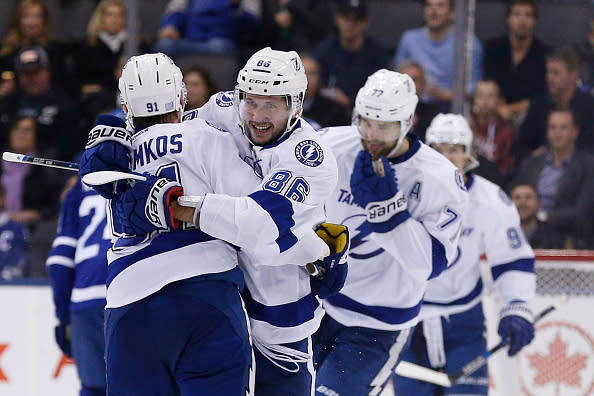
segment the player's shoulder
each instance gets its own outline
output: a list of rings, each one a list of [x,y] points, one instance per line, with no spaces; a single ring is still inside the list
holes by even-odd
[[[318,132],[321,137],[322,141],[332,149],[337,157],[344,153],[346,153],[354,151],[358,153],[361,148],[361,138],[356,127],[357,126],[349,125],[350,126],[330,127],[321,129]]]
[[[515,215],[517,212],[516,208],[513,202],[505,192],[496,184],[479,175],[471,174],[469,178],[468,186],[471,204],[478,206],[485,211],[495,214],[502,215]]]

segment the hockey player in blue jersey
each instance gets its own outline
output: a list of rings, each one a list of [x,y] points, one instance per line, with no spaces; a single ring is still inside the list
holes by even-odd
[[[263,177],[262,168],[255,162],[243,162],[231,134],[214,128],[202,119],[194,118],[177,125],[167,124],[139,128],[137,116],[133,120],[138,132],[131,138],[134,170],[167,176],[171,180],[151,178],[115,195],[116,206],[115,217],[120,219],[125,231],[134,234],[150,233],[147,243],[154,245],[157,240],[185,238],[184,233],[195,232],[229,242],[241,248],[242,265],[249,283],[253,277],[264,283],[264,288],[250,288],[253,294],[281,302],[273,306],[247,303],[255,330],[269,331],[268,357],[288,366],[286,371],[275,368],[281,374],[269,388],[257,383],[256,392],[260,394],[310,394],[312,387],[311,345],[307,337],[316,329],[322,312],[318,302],[311,294],[313,286],[321,296],[332,292],[331,284],[340,288],[347,270],[341,259],[349,245],[344,227],[330,227],[330,233],[324,237],[329,240],[344,240],[339,254],[325,258],[327,282],[311,281],[302,266],[327,254],[328,247],[313,231],[314,225],[324,219],[321,205],[310,204],[323,200],[325,190],[330,190],[335,182],[336,167],[331,153],[324,153],[323,148],[306,139],[317,135],[297,125],[291,125],[291,133],[286,133],[290,119],[286,99],[278,103],[272,98],[262,105],[265,113],[285,113],[289,120],[274,117],[275,129],[282,120],[282,130],[274,131],[261,121],[258,126],[263,134],[282,135],[294,146],[283,145],[284,151],[270,150],[264,169],[273,171],[270,177]],[[111,166],[118,161],[104,142],[99,145],[90,142],[80,169],[96,170],[88,164],[97,164],[106,159],[107,165]],[[167,195],[180,185],[170,180],[182,181],[185,193],[200,197],[198,208],[180,208]],[[291,78],[301,65],[287,59],[281,71],[289,75],[273,75],[290,89],[299,81]],[[110,267],[126,259],[128,252],[112,250]],[[142,107],[132,107],[133,112],[144,111],[144,104],[154,112],[155,107],[166,108],[165,103],[141,102]],[[173,216],[177,209],[189,214],[188,218],[175,216],[186,222],[179,228]],[[133,58],[129,63],[135,68],[143,57],[162,57],[160,53]],[[186,232],[155,232],[156,229],[182,229]],[[277,159],[284,156],[284,167],[275,169]],[[298,345],[276,345],[291,342],[297,335]],[[116,151],[126,144],[121,141],[112,147]],[[146,199],[157,195],[155,206]],[[268,373],[260,364],[256,373]],[[120,89],[124,93],[128,88],[121,80]],[[193,258],[186,253],[187,259],[179,258],[181,264]],[[305,245],[304,249],[296,251],[291,247]],[[291,106],[290,111],[300,110],[299,106]],[[122,163],[121,170],[127,169],[128,163]],[[152,84],[151,79],[142,79],[145,83]],[[108,291],[108,308],[110,303],[110,287]],[[320,177],[313,178],[314,170]],[[334,234],[336,228],[343,232]]]
[[[355,125],[322,130],[323,136],[336,154],[339,170],[338,186],[326,204],[328,220],[347,225],[351,231],[351,248],[349,256],[349,272],[343,290],[322,302],[327,314],[315,338],[316,364],[318,368],[316,395],[379,395],[408,344],[410,330],[417,322],[423,296],[428,280],[440,274],[454,257],[467,201],[467,194],[460,174],[452,164],[409,132],[418,100],[413,80],[407,75],[383,69],[371,75],[358,93],[355,102]]]
[[[4,189],[0,184],[0,280],[11,280],[23,278],[27,258],[28,248],[28,235],[24,226],[11,220],[8,215],[4,211],[5,196]]]
[[[57,233],[51,250],[46,261],[47,272],[51,283],[56,313],[59,323],[55,328],[56,342],[64,354],[74,359],[82,386],[80,396],[106,396],[106,391],[103,326],[106,289],[107,263],[106,253],[110,245],[111,232],[106,221],[106,200],[78,180],[75,185],[69,190],[62,204]]]
[[[498,332],[501,337],[510,340],[509,356],[514,356],[533,339],[534,331],[531,312],[528,305],[535,292],[534,255],[522,232],[519,215],[513,203],[498,186],[470,171],[479,164],[471,155],[473,133],[462,115],[448,114],[438,114],[427,129],[426,142],[448,158],[464,175],[464,181],[470,197],[468,213],[464,218],[456,257],[451,266],[438,277],[429,281],[420,315],[423,320],[416,327],[411,347],[403,356],[405,360],[453,374],[459,371],[463,364],[486,351],[485,326],[481,300],[483,289],[479,265],[481,255],[485,252],[490,266],[495,288],[502,304]],[[435,385],[394,375],[394,387],[396,395],[488,395],[488,366],[484,365],[472,374],[463,378],[455,385],[445,390]]]

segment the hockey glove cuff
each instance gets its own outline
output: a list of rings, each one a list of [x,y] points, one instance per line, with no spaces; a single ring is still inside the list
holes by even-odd
[[[72,357],[71,349],[70,336],[70,326],[61,322],[59,325],[55,327],[54,332],[56,342],[63,354],[69,357]]]
[[[498,330],[498,334],[504,339],[509,340],[509,345],[508,356],[514,356],[524,347],[530,343],[534,337],[533,315],[526,302],[517,300],[510,303],[500,311],[500,320]]]
[[[368,203],[365,208],[367,217],[367,221],[371,224],[371,228],[373,232],[384,233],[390,231],[410,217],[410,214],[407,209],[407,202],[402,192],[398,191],[394,196],[387,200]]]
[[[321,272],[321,276],[310,278],[310,284],[313,293],[324,299],[329,297],[339,292],[344,285],[348,271],[347,259],[350,245],[350,240],[348,228],[343,225],[327,223],[321,223],[316,230],[316,234],[330,247],[330,254],[324,258],[316,262]]]
[[[128,187],[126,191],[119,196],[115,201],[115,215],[118,221],[122,226],[126,234],[136,235],[150,233],[157,230],[175,230],[182,224],[174,218],[171,204],[174,200],[183,195],[183,189],[179,183],[167,179],[145,174],[147,181],[137,181]]]

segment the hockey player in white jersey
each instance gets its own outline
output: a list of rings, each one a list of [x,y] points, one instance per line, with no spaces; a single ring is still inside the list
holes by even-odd
[[[200,109],[186,113],[184,120],[190,120],[198,117],[232,134],[243,160],[252,166],[263,181],[262,190],[277,193],[306,208],[301,219],[294,219],[298,226],[309,228],[326,219],[323,206],[336,186],[337,171],[334,156],[317,133],[301,116],[307,81],[302,63],[295,51],[280,51],[264,48],[253,55],[239,72],[235,91],[221,92],[215,95]],[[321,285],[315,278],[308,278],[304,272],[293,265],[269,266],[260,254],[252,254],[242,249],[239,253],[240,263],[246,277],[247,291],[244,297],[251,324],[256,358],[256,394],[265,396],[312,395],[315,382],[311,336],[318,328],[324,312],[314,293],[323,298],[329,295],[328,290],[318,290]],[[282,258],[273,258],[279,264],[291,264]],[[342,230],[331,231],[338,236]],[[200,214],[200,227],[204,220]]]
[[[440,274],[454,257],[467,201],[467,194],[460,173],[452,164],[409,132],[418,100],[413,80],[407,75],[382,69],[369,76],[365,84],[358,92],[355,103],[355,125],[323,130],[325,141],[330,144],[337,158],[339,170],[338,186],[326,204],[328,220],[347,225],[351,231],[351,248],[349,256],[349,272],[343,290],[322,302],[327,314],[315,339],[315,359],[317,370],[316,395],[379,395],[408,343],[410,330],[417,322],[423,296],[428,280]]]
[[[158,174],[183,183],[187,194],[203,197],[197,209],[180,208],[167,199],[160,199],[152,206],[147,197],[160,190],[158,197],[165,197],[174,184],[161,186],[152,178],[116,195],[116,217],[125,227],[126,233],[139,234],[152,232],[157,228],[177,229],[174,216],[189,221],[181,227],[191,228],[193,223],[209,236],[219,238],[241,248],[242,263],[248,279],[257,279],[251,285],[252,294],[265,297],[266,304],[255,301],[247,303],[255,331],[266,334],[267,338],[260,342],[270,362],[262,356],[257,372],[267,374],[256,386],[256,394],[302,395],[311,393],[313,384],[310,335],[316,330],[323,312],[311,290],[323,297],[342,285],[347,270],[341,259],[348,248],[348,234],[343,227],[330,225],[326,227],[336,238],[318,231],[327,242],[343,240],[340,254],[327,256],[323,263],[327,271],[325,282],[310,278],[301,266],[326,254],[319,248],[327,246],[311,229],[324,218],[321,204],[334,186],[336,178],[336,165],[332,154],[308,137],[318,137],[300,126],[299,117],[292,112],[300,107],[287,106],[287,97],[273,96],[262,101],[256,96],[249,103],[251,113],[263,118],[259,123],[259,130],[271,135],[269,140],[275,142],[281,137],[294,143],[291,148],[285,143],[283,152],[270,145],[265,170],[271,173],[262,179],[261,167],[241,160],[230,134],[211,127],[202,119],[187,120],[179,125],[157,125],[137,132],[132,139],[134,170]],[[281,57],[281,75],[274,73],[274,78],[281,79],[281,89],[294,91],[296,82],[288,72],[300,78],[301,64]],[[103,159],[109,165],[114,163],[103,143],[99,153],[88,150],[90,157],[80,165],[87,171],[104,169]],[[227,147],[212,143],[206,152],[200,152],[202,134],[212,134],[214,130]],[[193,181],[197,173],[211,182],[211,191],[201,190]],[[246,195],[246,189],[254,194],[235,198],[215,193],[220,191],[232,195]],[[304,244],[308,248],[296,251],[306,253],[300,256],[292,247]],[[155,102],[139,103],[155,111]],[[271,363],[276,360],[287,367],[284,371]],[[282,166],[276,163],[279,157],[285,158]],[[266,266],[277,266],[278,271],[269,270]],[[267,122],[274,125],[274,129],[265,127]],[[266,363],[275,369],[266,371]],[[159,235],[159,238],[176,238]],[[303,95],[295,94],[301,101]]]
[[[479,265],[481,254],[486,253],[494,283],[502,304],[498,332],[501,337],[510,340],[509,356],[513,356],[532,340],[534,331],[532,323],[532,315],[528,305],[535,292],[534,255],[522,232],[519,215],[513,203],[498,186],[470,171],[479,164],[471,155],[473,133],[463,116],[454,114],[438,114],[427,129],[426,138],[427,143],[443,154],[464,173],[465,184],[469,192],[469,210],[463,220],[462,229],[456,257],[451,266],[438,277],[429,282],[421,311],[422,322],[416,327],[411,347],[404,355],[405,360],[453,374],[459,371],[464,363],[486,351],[485,327],[481,301],[483,289]],[[396,395],[488,395],[487,365],[470,375],[463,378],[452,387],[444,390],[434,385],[397,376],[393,377]]]

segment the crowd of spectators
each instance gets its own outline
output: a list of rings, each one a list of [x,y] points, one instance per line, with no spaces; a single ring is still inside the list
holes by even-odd
[[[506,34],[484,42],[473,36],[468,94],[468,119],[475,133],[475,153],[482,165],[475,171],[494,181],[510,194],[521,214],[525,233],[536,248],[594,248],[594,156],[594,18],[584,39],[555,49],[534,35],[539,9],[535,0],[507,0],[504,15],[497,16],[506,26]],[[424,26],[408,26],[391,49],[369,35],[369,9],[366,0],[169,0],[153,37],[140,43],[140,51],[162,51],[173,57],[197,55],[197,63],[183,71],[188,91],[188,108],[201,107],[218,88],[211,67],[200,63],[200,55],[240,57],[266,46],[284,50],[296,50],[301,54],[309,82],[304,105],[304,117],[317,128],[349,124],[356,92],[374,71],[386,67],[411,75],[421,99],[414,120],[414,132],[423,140],[426,128],[437,113],[450,111],[456,66],[453,0],[424,0]],[[116,83],[125,60],[124,49],[128,36],[125,0],[99,0],[89,19],[84,40],[56,41],[47,3],[43,0],[24,0],[16,2],[10,22],[0,41],[0,143],[7,151],[72,161],[83,148],[87,130],[98,113],[109,112],[121,115]],[[60,197],[68,176],[62,171],[2,162],[0,224],[23,224],[23,236],[34,235],[40,222],[56,220]],[[0,273],[33,274],[19,261],[18,270],[2,272],[5,264],[0,262]],[[0,239],[2,250],[11,244]]]

